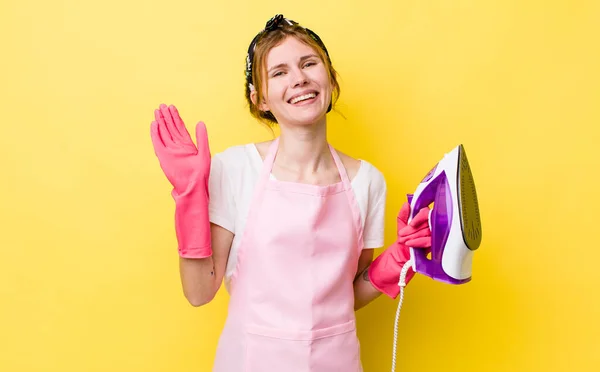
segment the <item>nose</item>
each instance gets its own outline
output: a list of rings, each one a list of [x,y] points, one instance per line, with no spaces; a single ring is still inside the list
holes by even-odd
[[[292,82],[292,87],[300,87],[307,84],[308,83],[308,79],[303,70],[301,69],[296,69],[293,74],[292,77],[291,84]]]

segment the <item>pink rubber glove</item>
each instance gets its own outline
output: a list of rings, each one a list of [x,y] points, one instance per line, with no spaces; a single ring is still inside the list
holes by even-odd
[[[151,123],[151,137],[155,153],[158,158],[161,168],[173,187],[172,196],[175,201],[175,226],[179,256],[187,258],[204,258],[212,255],[208,205],[209,201],[208,180],[210,171],[211,157],[206,128],[203,122],[199,122],[196,127],[196,141],[198,148],[194,144],[176,108],[172,106],[161,104],[159,109],[154,112],[156,120]]]
[[[397,240],[375,259],[370,266],[368,272],[370,281],[376,289],[394,299],[397,297],[400,291],[399,282],[401,270],[404,265],[410,258],[410,254],[409,247],[428,249],[431,247],[431,233],[428,222],[429,212],[429,208],[422,208],[408,225],[408,218],[410,214],[410,205],[406,202],[402,207],[397,218]],[[409,267],[404,283],[408,284],[416,273]]]

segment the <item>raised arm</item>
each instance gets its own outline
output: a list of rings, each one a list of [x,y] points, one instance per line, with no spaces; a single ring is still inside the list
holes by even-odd
[[[176,108],[162,104],[155,112],[155,120],[151,125],[151,137],[155,153],[163,171],[173,187],[171,194],[175,202],[175,228],[178,244],[178,253],[180,257],[180,273],[184,295],[192,305],[199,306],[207,303],[214,297],[222,280],[233,237],[232,233],[216,225],[211,225],[209,218],[209,198],[208,181],[210,173],[211,157],[205,124],[200,121],[196,126],[196,146],[193,142]]]

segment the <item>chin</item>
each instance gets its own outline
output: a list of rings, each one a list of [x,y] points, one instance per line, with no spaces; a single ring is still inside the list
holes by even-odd
[[[324,110],[324,111],[316,113],[314,113],[306,115],[296,115],[290,122],[296,125],[300,125],[307,126],[313,125],[323,120],[326,114],[326,110]]]
[[[326,115],[328,106],[322,106],[318,109],[300,110],[294,112],[290,112],[290,122],[299,125],[312,125],[324,119]]]

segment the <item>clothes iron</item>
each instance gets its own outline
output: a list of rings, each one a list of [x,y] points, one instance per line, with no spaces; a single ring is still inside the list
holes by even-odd
[[[480,245],[482,237],[482,230],[475,184],[463,144],[461,144],[445,155],[440,162],[431,169],[418,186],[414,194],[408,194],[408,200],[411,206],[411,213],[409,217],[409,222],[420,209],[433,203],[429,216],[429,224],[431,231],[432,246],[429,254],[423,249],[410,249],[413,271],[430,277],[438,281],[453,284],[462,284],[470,281],[472,274],[472,261],[474,252]]]
[[[407,195],[411,210],[408,222],[423,208],[434,204],[429,213],[429,225],[431,232],[431,250],[410,248],[411,259],[402,267],[400,275],[400,298],[396,314],[394,336],[392,366],[392,372],[396,371],[396,355],[399,317],[404,297],[405,278],[409,268],[416,272],[430,277],[438,281],[451,284],[464,284],[472,279],[472,263],[474,252],[479,248],[482,237],[482,230],[476,189],[464,146],[461,144],[445,155],[427,174],[420,183],[414,193]]]

